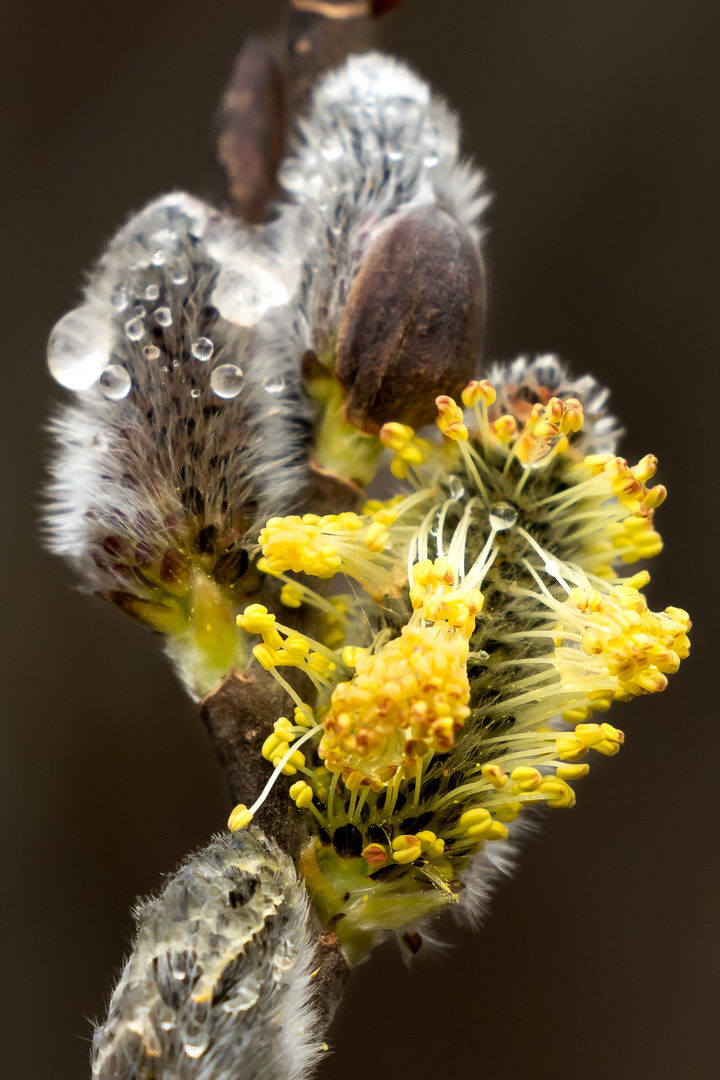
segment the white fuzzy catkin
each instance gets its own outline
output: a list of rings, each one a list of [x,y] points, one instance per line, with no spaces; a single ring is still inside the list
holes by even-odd
[[[282,165],[279,179],[293,202],[283,208],[278,225],[285,237],[295,236],[294,249],[303,251],[298,289],[291,305],[275,309],[263,326],[264,352],[271,366],[299,379],[298,361],[308,349],[325,358],[332,353],[346,299],[367,254],[382,232],[406,213],[419,207],[437,206],[465,228],[473,244],[479,245],[481,237],[478,220],[490,197],[479,193],[483,175],[459,158],[459,120],[425,82],[397,60],[374,52],[349,57],[345,64],[325,77],[314,93],[308,116],[302,121],[295,151]],[[298,484],[291,470],[277,469],[277,446],[293,417],[285,415],[275,434],[260,447],[269,484],[286,501]],[[296,422],[297,440],[309,435],[303,417]]]
[[[93,1042],[93,1076],[101,1080],[262,1080],[294,1080],[307,1075],[320,1048],[315,1015],[311,1003],[311,969],[313,950],[308,926],[309,908],[305,890],[297,879],[291,859],[255,828],[239,834],[219,836],[206,848],[188,859],[156,898],[143,902],[136,911],[137,935],[132,952],[113,995],[106,1022],[96,1030]]]

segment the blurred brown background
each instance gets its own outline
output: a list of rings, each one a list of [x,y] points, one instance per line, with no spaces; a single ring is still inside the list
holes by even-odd
[[[596,764],[573,812],[553,814],[541,839],[527,846],[518,877],[501,888],[482,933],[461,936],[448,955],[406,967],[388,947],[357,973],[331,1037],[335,1051],[321,1075],[353,1080],[377,1070],[397,1078],[484,1077],[515,1068],[540,1080],[580,1076],[587,1080],[703,1080],[717,1075],[720,1046],[720,900],[716,625],[717,538],[718,250],[720,4],[715,0],[410,0],[386,25],[387,46],[412,62],[463,113],[466,149],[486,168],[497,200],[491,209],[489,357],[553,350],[612,385],[615,408],[630,429],[623,450],[634,460],[651,449],[672,496],[659,515],[667,550],[653,569],[652,602],[688,606],[695,621],[693,656],[663,696],[616,709],[629,740],[617,759]],[[153,642],[137,626],[75,592],[66,568],[38,547],[38,513],[44,454],[43,419],[61,394],[44,372],[44,345],[51,324],[77,300],[82,273],[129,211],[170,187],[205,190],[210,121],[235,53],[247,33],[274,24],[283,7],[279,0],[27,1],[4,9],[2,110],[4,115],[2,467],[4,669],[0,767],[0,1003],[3,1080],[78,1080],[88,1076],[90,1018],[102,1014],[130,932],[129,906],[226,820],[225,794],[199,722]]]

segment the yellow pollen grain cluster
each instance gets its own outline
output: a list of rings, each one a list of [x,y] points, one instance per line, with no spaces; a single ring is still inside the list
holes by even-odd
[[[540,402],[534,405],[518,439],[514,448],[515,454],[520,462],[525,465],[531,465],[543,461],[552,454],[562,453],[568,444],[568,435],[581,429],[584,421],[583,408],[576,398],[569,398],[564,401],[556,397],[552,397],[544,408]]]
[[[581,644],[584,652],[598,658],[610,675],[618,679],[614,697],[624,698],[640,694],[655,693],[664,690],[667,684],[667,674],[677,671],[681,659],[686,658],[689,652],[688,631],[691,625],[687,612],[671,606],[661,613],[650,612],[644,597],[638,590],[629,586],[617,586],[606,595],[594,590],[573,589],[567,602],[568,606],[585,614],[586,622]]]
[[[413,583],[410,589],[410,599],[414,610],[423,619],[434,622],[447,622],[450,628],[461,630],[469,639],[473,631],[476,617],[483,608],[483,594],[477,589],[460,590],[455,588],[455,573],[448,559],[443,556],[433,561],[422,560],[413,566]]]
[[[469,688],[466,666],[468,646],[463,636],[449,633],[441,624],[429,627],[406,625],[399,636],[374,654],[363,653],[356,656],[356,673],[352,681],[338,684],[332,695],[330,710],[323,722],[325,730],[318,752],[329,768],[355,771],[368,780],[386,784],[402,766],[406,775],[412,775],[417,764],[430,750],[446,752],[454,746],[457,733],[469,714]]]

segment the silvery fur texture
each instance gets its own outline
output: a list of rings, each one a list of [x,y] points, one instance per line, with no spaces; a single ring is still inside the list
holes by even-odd
[[[276,1077],[291,1080],[305,1075],[319,1048],[311,997],[310,975],[313,952],[310,940],[308,901],[289,857],[255,828],[237,835],[217,837],[208,847],[188,859],[156,898],[141,903],[136,911],[137,935],[133,950],[111,1000],[107,1021],[96,1030],[93,1042],[93,1076],[103,1080],[226,1080],[232,1077],[254,1080]]]

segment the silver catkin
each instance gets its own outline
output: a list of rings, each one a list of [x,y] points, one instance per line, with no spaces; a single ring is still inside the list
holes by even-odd
[[[132,952],[111,999],[107,1021],[94,1032],[91,1075],[99,1080],[266,1080],[294,1080],[307,1074],[319,1050],[316,1019],[311,1003],[312,950],[307,896],[288,857],[256,828],[239,834],[218,836],[208,847],[188,858],[158,896],[140,904],[135,913],[137,933]]]

